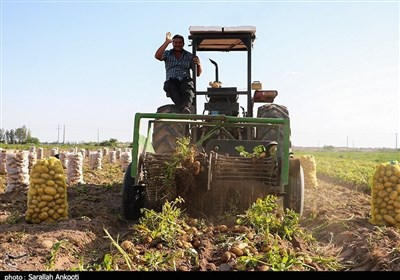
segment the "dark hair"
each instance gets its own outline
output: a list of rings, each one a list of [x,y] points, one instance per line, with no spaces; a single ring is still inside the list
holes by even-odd
[[[174,35],[172,39],[181,39],[184,44],[184,37],[181,35],[177,34],[175,35]]]

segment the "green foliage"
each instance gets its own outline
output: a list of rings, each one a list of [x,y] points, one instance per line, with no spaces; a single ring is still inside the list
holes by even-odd
[[[11,225],[12,224],[17,224],[21,222],[22,220],[23,222],[22,216],[21,218],[21,213],[17,212],[13,212],[12,214],[7,217],[6,222],[6,223]]]
[[[56,258],[60,249],[64,247],[68,242],[68,240],[61,240],[53,244],[50,254],[47,258],[47,270],[51,270],[53,269],[55,264]]]
[[[110,140],[103,141],[99,144],[100,146],[109,147],[116,147],[118,144],[118,140],[113,138],[108,139]]]
[[[311,151],[316,163],[317,175],[320,174],[325,175],[338,180],[343,183],[350,183],[356,186],[360,186],[370,190],[371,184],[370,186],[371,179],[378,164],[395,160],[400,160],[400,153],[393,151],[343,151],[339,152],[329,151],[322,151]],[[296,151],[296,155],[308,154],[304,151]]]
[[[323,145],[323,150],[329,151],[333,151],[334,150],[334,146],[329,145],[325,145],[324,147]]]
[[[161,212],[158,212],[144,208],[142,209],[143,215],[139,220],[138,224],[134,225],[132,228],[142,235],[149,237],[154,240],[163,241],[169,246],[173,246],[176,241],[178,236],[184,233],[184,227],[187,226],[182,217],[181,209],[176,205],[184,202],[182,198],[178,197],[173,202],[167,201],[163,204]]]
[[[170,186],[175,187],[175,173],[177,169],[182,167],[182,163],[189,162],[193,162],[196,151],[194,146],[190,144],[190,138],[187,137],[177,138],[177,145],[173,154],[170,160],[164,164],[163,168],[164,172],[163,183],[166,186]]]
[[[105,232],[107,236],[111,241],[113,246],[117,248],[118,252],[122,255],[129,270],[132,270],[132,261],[129,256],[122,248],[118,243],[118,239],[117,241],[114,240],[106,229],[103,229]],[[106,258],[103,261],[102,265],[108,270],[111,268],[113,262],[113,258],[110,256]]]
[[[263,199],[259,199],[246,211],[245,215],[238,216],[237,223],[240,225],[248,225],[257,231],[258,239],[262,241],[258,243],[260,254],[256,254],[248,253],[237,258],[237,266],[238,270],[243,270],[256,269],[262,265],[266,270],[275,271],[300,270],[312,270],[316,269],[308,264],[313,262],[322,264],[325,266],[330,266],[332,270],[336,270],[340,267],[334,258],[328,259],[320,256],[314,257],[309,256],[307,252],[298,252],[293,247],[292,240],[295,236],[302,239],[310,244],[314,241],[311,235],[305,234],[299,225],[299,215],[293,211],[288,209],[283,213],[278,206],[276,197],[270,195]]]
[[[36,144],[36,145],[40,144],[40,140],[38,138],[34,137],[30,137],[28,138],[27,138],[25,142],[27,143],[25,144]]]
[[[248,225],[253,227],[256,231],[264,233],[277,234],[283,238],[291,240],[294,235],[301,232],[299,225],[299,215],[293,211],[288,209],[283,213],[278,206],[276,196],[268,195],[264,199],[258,198],[245,213],[245,215],[239,215],[237,221],[238,225]]]
[[[253,148],[253,152],[251,153],[247,152],[243,146],[238,146],[234,148],[239,152],[240,156],[245,157],[258,157],[267,151],[264,145],[258,145]]]
[[[303,258],[297,255],[294,250],[282,247],[280,239],[278,236],[273,236],[272,238],[268,238],[265,242],[268,246],[268,250],[265,250],[265,252],[259,255],[254,256],[252,255],[242,256],[237,259],[238,266],[239,270],[248,270],[248,268],[255,268],[260,265],[266,265],[270,271],[287,271],[294,267],[308,267],[304,262]]]

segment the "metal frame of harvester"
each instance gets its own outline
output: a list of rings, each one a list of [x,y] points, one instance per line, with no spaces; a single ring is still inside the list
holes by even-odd
[[[294,158],[291,152],[290,129],[290,121],[286,107],[273,103],[276,91],[253,89],[257,84],[253,83],[251,73],[252,50],[255,37],[255,26],[233,27],[194,27],[189,28],[193,54],[203,51],[230,52],[242,51],[247,53],[247,89],[239,92],[236,87],[210,87],[205,91],[197,91],[196,69],[193,69],[195,92],[193,114],[181,114],[179,109],[172,104],[159,107],[156,113],[136,113],[134,120],[132,152],[132,161],[125,174],[123,186],[123,207],[125,218],[135,219],[140,216],[139,208],[147,206],[152,206],[162,203],[166,199],[160,186],[163,182],[159,178],[164,175],[158,166],[170,156],[175,147],[177,138],[189,135],[192,144],[204,151],[205,157],[202,161],[203,170],[200,201],[197,205],[203,212],[205,208],[223,211],[223,203],[228,200],[228,196],[236,192],[240,193],[239,200],[243,200],[245,206],[250,204],[255,198],[271,194],[283,197],[283,206],[302,214],[304,199],[304,175],[299,159]],[[254,162],[251,158],[245,158],[239,155],[237,147],[242,146],[247,151],[251,152],[253,148],[261,145],[265,148],[267,156]],[[147,133],[147,142],[139,152],[140,126],[143,120],[148,120]],[[246,96],[247,104],[243,116],[239,116],[239,105],[238,100],[240,95]],[[197,96],[206,96],[203,114],[197,114],[198,101]],[[252,117],[255,102],[264,103],[257,111],[257,117]],[[150,138],[155,152],[148,152]],[[216,67],[216,82],[218,82],[218,65],[211,60]]]

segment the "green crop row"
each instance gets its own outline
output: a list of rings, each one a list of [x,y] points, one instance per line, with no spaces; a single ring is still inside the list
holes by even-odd
[[[315,151],[303,151],[301,150],[296,152],[297,156],[308,154],[313,154],[316,164],[317,175],[325,175],[344,183],[349,183],[358,186],[364,187],[370,189],[372,177],[378,164],[395,160],[400,161],[400,153],[397,151],[383,151],[379,150],[365,151],[325,151],[321,150]]]

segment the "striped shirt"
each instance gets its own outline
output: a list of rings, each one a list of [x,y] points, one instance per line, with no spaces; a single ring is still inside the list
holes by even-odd
[[[173,49],[169,50],[167,50],[164,52],[162,60],[166,61],[165,62],[166,76],[166,80],[169,80],[171,78],[182,80],[183,78],[190,77],[190,71],[193,67],[193,55],[189,52],[185,50],[183,50],[183,52],[180,58],[178,59],[175,57]]]

